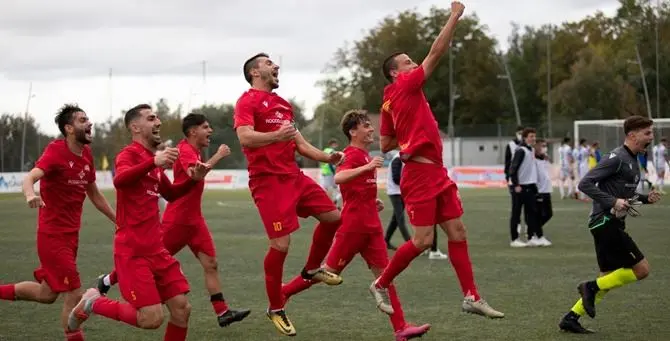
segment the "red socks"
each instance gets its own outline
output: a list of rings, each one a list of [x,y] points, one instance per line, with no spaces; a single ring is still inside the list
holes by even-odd
[[[0,285],[0,300],[5,300],[12,301],[16,300],[15,291],[15,284],[8,284],[4,285]]]
[[[80,330],[76,330],[78,331],[65,331],[66,339],[68,341],[85,341],[83,332]]]
[[[313,238],[309,253],[305,267],[307,271],[315,270],[321,267],[321,265],[328,253],[333,242],[334,236],[342,222],[338,220],[338,221],[331,223],[325,223],[321,222],[316,225],[313,235]]]
[[[395,314],[390,315],[390,320],[394,330],[394,332],[401,330],[405,327],[406,323],[403,310],[398,296],[395,287],[392,283],[388,288],[388,292],[391,304]]]
[[[227,312],[229,309],[221,292],[216,294],[212,295],[210,299],[212,306],[217,316],[220,316]]]
[[[123,303],[112,300],[104,296],[100,296],[94,303],[92,309],[95,314],[99,315],[137,327],[138,326],[136,309],[128,303]]]
[[[377,286],[383,288],[388,288],[393,280],[405,269],[408,267],[412,260],[419,256],[423,252],[415,246],[411,240],[409,240],[399,247],[395,253],[387,267],[377,281]]]
[[[269,300],[270,310],[281,310],[284,306],[284,301],[282,297],[282,281],[284,264],[287,254],[274,248],[270,247],[264,261],[264,267],[266,288],[266,292]]]
[[[165,332],[164,341],[185,341],[186,339],[188,329],[186,328],[177,326],[170,322],[168,324]]]
[[[309,280],[305,280],[302,276],[298,275],[291,280],[288,284],[284,285],[282,289],[282,293],[285,299],[287,299],[294,295],[299,293],[309,288],[317,282],[314,282]]]
[[[459,280],[464,296],[473,295],[476,302],[480,299],[477,289],[475,285],[473,272],[471,262],[469,257],[467,241],[463,240],[464,241],[448,241],[448,255],[454,269]]]

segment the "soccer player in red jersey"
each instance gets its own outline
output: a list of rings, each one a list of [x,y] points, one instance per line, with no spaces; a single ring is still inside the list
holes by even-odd
[[[393,280],[418,256],[432,244],[434,233],[433,226],[438,223],[448,236],[448,255],[459,280],[464,296],[462,307],[464,311],[483,315],[493,318],[503,318],[504,314],[493,309],[480,297],[475,284],[466,238],[466,230],[461,218],[463,211],[457,185],[448,177],[448,173],[443,164],[442,152],[443,148],[437,124],[422,89],[426,79],[435,69],[440,59],[448,49],[458,21],[465,7],[459,2],[451,2],[451,15],[422,63],[418,65],[403,53],[393,54],[383,62],[383,73],[391,83],[384,90],[380,127],[380,140],[382,153],[400,147],[401,160],[405,163],[400,185],[402,195],[411,222],[415,229],[414,237],[398,249],[383,274],[369,286],[379,309],[388,313],[394,312],[389,300],[388,289]]]
[[[51,142],[45,149],[33,168],[23,179],[23,191],[30,208],[38,208],[37,251],[41,266],[33,272],[36,282],[24,282],[0,285],[0,299],[30,301],[47,304],[53,304],[62,293],[64,297],[63,311],[61,317],[67,340],[76,341],[84,340],[83,334],[78,328],[69,329],[67,324],[69,312],[81,298],[81,284],[76,262],[83,203],[87,195],[96,208],[114,222],[115,213],[97,187],[94,160],[89,145],[92,141],[91,132],[92,124],[83,110],[75,105],[64,105],[57,115],[55,121],[64,137]],[[35,193],[33,186],[37,181],[41,181],[39,195]]]
[[[71,330],[78,329],[92,313],[145,329],[155,329],[160,327],[164,319],[162,304],[166,304],[171,315],[165,333],[164,341],[182,341],[186,339],[188,323],[191,307],[185,294],[189,292],[189,286],[178,261],[164,248],[158,205],[159,195],[171,202],[185,195],[203,179],[210,167],[198,161],[188,171],[190,178],[180,183],[172,184],[162,169],[173,165],[178,155],[177,148],[167,148],[163,151],[156,152],[156,147],[162,142],[159,134],[161,122],[149,105],[141,104],[129,110],[125,115],[125,124],[131,133],[133,142],[118,153],[115,161],[116,169],[114,180],[117,196],[117,228],[114,240],[114,262],[118,277],[120,290],[126,304],[101,295],[97,288],[88,289],[70,314],[68,324]]]
[[[345,114],[341,123],[342,131],[350,141],[350,145],[344,149],[345,160],[336,170],[335,183],[339,185],[343,198],[342,224],[336,234],[335,240],[328,254],[324,268],[333,273],[340,274],[356,254],[360,254],[366,262],[375,277],[379,276],[388,263],[388,257],[384,232],[378,212],[383,209],[383,202],[377,198],[377,190],[376,169],[383,165],[383,158],[377,157],[371,159],[367,149],[374,141],[374,129],[366,113],[359,110],[352,110]],[[403,341],[422,336],[430,329],[430,325],[414,326],[405,321],[404,314],[395,288],[392,283],[387,290],[394,312],[389,316],[394,329],[396,341]],[[316,282],[297,277],[283,287],[283,293],[286,299],[308,288]]]
[[[339,285],[342,281],[341,277],[322,269],[321,264],[332,244],[333,238],[340,224],[340,213],[321,186],[300,171],[295,159],[295,152],[313,160],[337,164],[342,161],[342,152],[327,154],[308,143],[293,125],[294,118],[291,104],[272,91],[278,87],[279,67],[266,54],[260,53],[245,61],[243,69],[245,78],[252,87],[237,100],[234,116],[234,126],[248,162],[250,192],[258,209],[269,239],[269,248],[264,261],[266,289],[269,301],[268,317],[282,334],[291,336],[296,335],[296,330],[286,315],[281,290],[284,263],[289,249],[290,235],[299,228],[298,216],[303,217],[313,216],[320,221],[315,230],[308,258],[301,274],[305,279],[316,279],[330,285]]]
[[[210,300],[217,317],[220,326],[225,327],[235,322],[241,321],[249,315],[250,311],[246,309],[240,310],[230,309],[223,297],[216,258],[216,250],[212,237],[202,213],[201,206],[205,182],[201,180],[188,194],[168,204],[162,218],[163,238],[164,246],[173,256],[188,245],[192,252],[200,262],[204,270],[205,284],[210,296]],[[213,131],[205,115],[191,113],[182,119],[182,131],[186,137],[177,145],[179,155],[173,167],[174,181],[178,183],[189,180],[188,170],[201,160],[201,150],[209,146],[209,140]],[[112,285],[118,281],[115,270],[108,275],[101,276],[98,280],[98,290],[105,295]],[[230,154],[230,148],[226,145],[221,145],[216,153],[206,163],[211,167]]]

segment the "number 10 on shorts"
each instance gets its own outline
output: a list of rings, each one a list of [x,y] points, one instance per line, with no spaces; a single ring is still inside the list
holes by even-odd
[[[281,222],[273,222],[273,228],[275,232],[279,232],[282,231],[283,227]]]

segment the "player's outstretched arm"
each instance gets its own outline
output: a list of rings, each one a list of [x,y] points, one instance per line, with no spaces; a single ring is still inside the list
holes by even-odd
[[[96,183],[93,182],[88,184],[86,189],[87,195],[90,200],[97,209],[107,217],[114,223],[116,223],[116,216],[114,211],[104,196],[99,189]]]
[[[335,174],[334,179],[336,184],[340,185],[351,181],[358,177],[362,174],[369,171],[374,169],[379,168],[383,165],[383,158],[379,156],[373,158],[370,162],[362,166],[356,168],[350,169],[340,170]]]
[[[596,184],[601,181],[615,174],[621,166],[621,159],[615,154],[613,153],[596,165],[593,169],[589,170],[585,176],[581,179],[578,185],[578,189],[583,193],[598,203],[606,209],[614,207],[617,201],[617,198],[599,189]]]
[[[204,180],[207,173],[211,170],[211,165],[197,161],[192,168],[191,166],[187,171],[190,178],[179,183],[172,183],[162,171],[162,173],[159,181],[159,191],[162,197],[168,201],[171,202],[187,194],[192,187],[198,182]]]
[[[213,167],[219,162],[223,159],[231,154],[231,150],[230,149],[227,145],[223,144],[221,144],[216,153],[206,162],[210,167]]]
[[[447,22],[442,29],[440,33],[432,45],[428,54],[422,63],[422,65],[424,72],[426,78],[430,76],[435,69],[440,59],[447,51],[451,43],[456,26],[465,9],[464,5],[457,1],[451,3],[451,12]]]
[[[45,205],[41,198],[35,194],[34,188],[34,184],[42,178],[46,174],[43,170],[39,168],[33,168],[24,178],[22,184],[22,189],[27,202],[30,208],[44,207]]]

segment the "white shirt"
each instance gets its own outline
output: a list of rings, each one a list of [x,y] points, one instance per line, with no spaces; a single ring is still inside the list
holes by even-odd
[[[572,149],[569,145],[565,144],[559,148],[559,150],[560,164],[562,169],[569,169],[570,167],[570,162],[573,158],[572,157]]]
[[[396,154],[392,159],[387,169],[387,176],[386,187],[387,195],[400,195],[400,189],[399,184],[396,184],[393,180],[392,173],[392,169],[391,164],[395,161],[393,160],[399,159],[399,153],[396,153]]]
[[[535,160],[537,165],[538,183],[537,181],[538,193],[552,193],[553,188],[550,176],[549,170],[551,166],[550,162],[547,160],[536,159]]]
[[[653,153],[654,163],[657,168],[663,168],[665,167],[666,159],[666,154],[667,150],[665,146],[664,145],[659,143],[659,144],[653,147]]]

